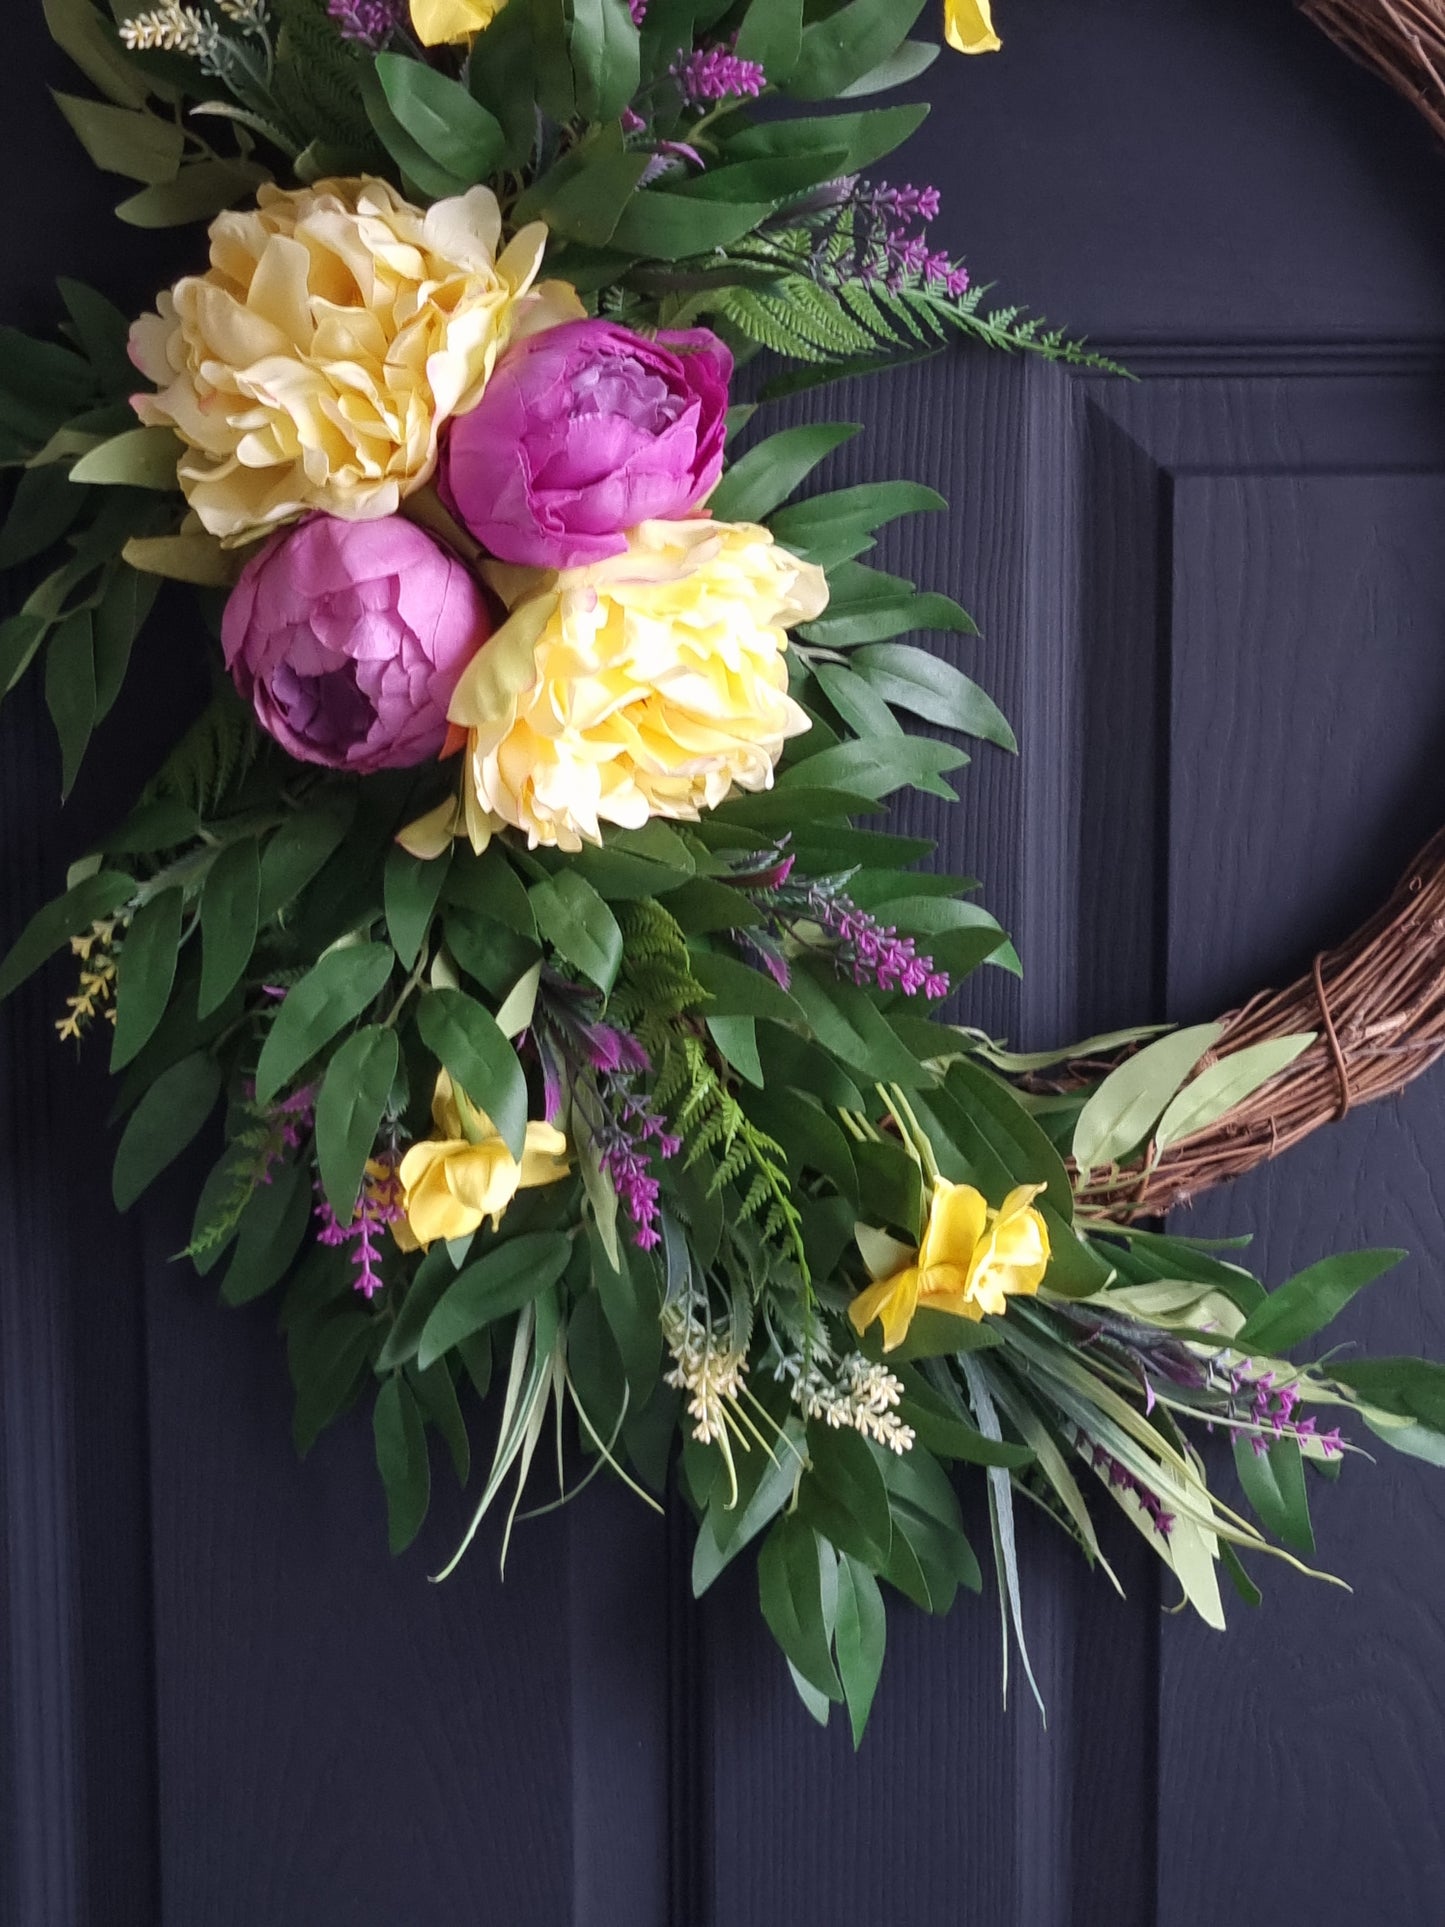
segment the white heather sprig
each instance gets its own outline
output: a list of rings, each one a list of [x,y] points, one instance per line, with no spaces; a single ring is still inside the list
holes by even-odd
[[[163,0],[163,4],[123,21],[119,30],[123,44],[132,51],[161,50],[185,54],[205,62],[215,62],[221,48],[218,24],[197,6],[182,4],[180,0]],[[250,35],[265,36],[266,0],[212,0],[217,12]]]
[[[674,1369],[666,1375],[666,1382],[688,1394],[688,1414],[694,1421],[694,1437],[702,1444],[726,1441],[727,1407],[738,1402],[747,1365],[746,1354],[732,1347],[731,1334],[722,1335],[707,1328],[690,1311],[671,1306],[663,1313],[663,1335],[674,1361]]]
[[[782,1359],[778,1374],[792,1380],[792,1397],[808,1418],[823,1421],[833,1429],[852,1429],[902,1457],[915,1443],[915,1433],[895,1412],[903,1396],[903,1384],[883,1365],[852,1352],[836,1367],[836,1378],[830,1379],[817,1355],[806,1363],[796,1355]]]
[[[215,22],[202,14],[196,7],[180,5],[179,0],[167,0],[164,4],[121,22],[119,33],[123,44],[132,51],[161,50],[189,55],[198,59],[213,58],[217,50],[220,31]]]

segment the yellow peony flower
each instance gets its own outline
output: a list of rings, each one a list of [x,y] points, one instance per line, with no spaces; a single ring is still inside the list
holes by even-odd
[[[468,39],[489,25],[507,0],[409,0],[412,25],[422,45],[428,47]]]
[[[487,575],[512,614],[465,670],[449,709],[450,720],[467,731],[462,812],[465,827],[477,851],[504,825],[525,831],[530,843],[574,851],[601,838],[601,823],[638,828],[653,816],[694,820],[734,789],[766,790],[786,739],[808,728],[806,715],[787,693],[786,627],[819,616],[828,598],[824,573],[780,548],[762,527],[697,520],[645,522],[630,533],[627,554],[557,575],[493,566]],[[444,835],[456,824],[450,807],[437,814]]]
[[[255,211],[223,213],[210,227],[210,271],[184,279],[131,329],[131,359],[160,392],[133,398],[142,422],[173,425],[188,449],[178,468],[182,487],[205,528],[233,545],[312,509],[358,520],[386,516],[433,474],[442,423],[474,406],[509,339],[582,314],[574,291],[557,282],[531,290],[547,236],[540,223],[523,228],[500,254],[501,221],[497,198],[484,186],[420,211],[378,179],[330,180],[292,192],[263,186]]]
[[[1046,1222],[1030,1202],[1045,1186],[1021,1186],[1010,1192],[999,1210],[991,1210],[978,1189],[939,1178],[936,1182],[921,1246],[908,1264],[880,1278],[854,1298],[848,1309],[850,1321],[861,1335],[874,1320],[882,1320],[884,1351],[892,1351],[903,1341],[916,1311],[922,1306],[975,1321],[1004,1312],[1008,1295],[1034,1295],[1045,1274],[1051,1254]]]
[[[993,29],[990,0],[945,0],[945,28],[948,45],[965,54],[979,54],[998,50],[1002,43]]]
[[[569,1174],[566,1136],[548,1123],[529,1121],[520,1165],[488,1117],[456,1092],[446,1071],[440,1072],[435,1089],[431,1114],[439,1137],[414,1143],[399,1165],[406,1222],[397,1226],[398,1242],[408,1249],[471,1234],[489,1218],[494,1230],[518,1190],[555,1183]]]

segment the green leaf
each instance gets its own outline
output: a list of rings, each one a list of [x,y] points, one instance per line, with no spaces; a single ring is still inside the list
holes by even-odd
[[[982,689],[945,660],[921,649],[889,642],[858,648],[850,658],[851,667],[887,702],[934,723],[991,742],[1012,753],[1017,751],[1017,739],[1001,711]]]
[[[181,888],[168,888],[137,910],[127,929],[118,957],[117,1016],[111,1060],[112,1072],[123,1067],[135,1057],[154,1032],[166,1010],[175,976],[181,936],[183,897]]]
[[[1269,1039],[1223,1057],[1200,1072],[1172,1099],[1153,1134],[1156,1153],[1212,1125],[1297,1059],[1315,1041],[1317,1033],[1311,1032]]]
[[[306,1164],[297,1161],[274,1172],[268,1182],[257,1187],[242,1213],[235,1251],[219,1289],[222,1301],[236,1307],[259,1297],[280,1281],[296,1256],[311,1222],[312,1188]]]
[[[442,1297],[426,1322],[418,1352],[418,1364],[425,1371],[439,1358],[485,1326],[529,1304],[560,1278],[572,1256],[572,1239],[560,1232],[528,1233],[506,1240],[461,1272]]]
[[[393,953],[388,945],[365,943],[330,951],[287,993],[274,1018],[258,1059],[255,1094],[259,1104],[268,1104],[320,1049],[364,1012],[385,986],[393,968]]]
[[[1236,1433],[1233,1442],[1233,1454],[1242,1489],[1265,1529],[1298,1552],[1311,1555],[1315,1549],[1301,1454],[1297,1440],[1285,1436],[1268,1442],[1268,1450],[1256,1454],[1254,1438]]]
[[[884,524],[912,513],[935,512],[947,507],[945,499],[934,490],[912,482],[896,481],[863,485],[817,496],[785,508],[771,516],[769,524],[777,540],[790,550],[829,568],[873,546],[871,536]]]
[[[709,1035],[726,1063],[756,1089],[764,1088],[765,1079],[758,1046],[756,1020],[747,1016],[709,1014],[704,1019]]]
[[[1169,1033],[1135,1054],[1109,1074],[1089,1098],[1075,1125],[1072,1154],[1081,1172],[1122,1160],[1143,1141],[1195,1066],[1222,1034],[1223,1025],[1211,1023]]]
[[[44,552],[64,534],[85,506],[84,494],[73,488],[62,465],[22,469],[0,537],[0,569],[8,570]]]
[[[708,504],[714,516],[731,521],[749,523],[759,522],[783,503],[826,456],[861,432],[860,424],[809,424],[784,430],[754,445],[728,468]]]
[[[738,57],[755,62],[763,68],[771,84],[778,85],[785,81],[798,62],[802,46],[803,0],[768,0],[767,4],[749,6],[732,48]]]
[[[640,84],[640,43],[638,29],[633,20],[626,0],[568,0],[569,22],[567,34],[568,52],[573,72],[577,111],[589,122],[610,121],[620,114],[637,92]]]
[[[888,1362],[906,1389],[897,1411],[900,1418],[914,1429],[918,1442],[939,1457],[1015,1469],[1031,1462],[1035,1455],[1030,1447],[993,1440],[977,1429],[958,1408],[909,1367],[895,1364],[891,1354]]]
[[[829,115],[813,115],[800,119],[763,121],[727,135],[724,150],[730,160],[834,149],[843,150],[842,173],[853,174],[871,166],[905,142],[927,118],[928,107],[918,104]]]
[[[96,167],[145,183],[156,184],[173,181],[180,167],[184,150],[184,133],[180,125],[148,111],[101,102],[52,90],[54,99]]]
[[[62,799],[70,794],[90,739],[96,715],[96,684],[92,613],[85,609],[65,619],[54,630],[45,655],[45,698],[62,753]]]
[[[925,737],[890,737],[859,739],[838,744],[789,765],[778,781],[777,789],[782,796],[797,788],[832,787],[847,789],[876,802],[906,786],[957,801],[955,791],[940,779],[942,774],[967,763],[967,756],[951,745]]]
[[[606,995],[614,984],[622,960],[623,942],[616,918],[597,892],[572,870],[565,870],[530,889],[529,896],[539,933],[565,962],[569,963]]]
[[[72,937],[86,932],[94,922],[106,918],[123,906],[136,889],[133,879],[119,872],[107,870],[81,880],[66,895],[47,904],[33,916],[0,965],[0,1002],[6,998]]]
[[[831,1636],[824,1609],[822,1558],[834,1559],[831,1549],[823,1547],[813,1529],[793,1515],[774,1524],[759,1554],[758,1569],[760,1603],[764,1618],[783,1652],[806,1681],[833,1702],[843,1700],[843,1692],[830,1654]]]
[[[293,1446],[303,1459],[323,1430],[339,1416],[357,1394],[368,1365],[377,1323],[365,1313],[347,1308],[307,1321],[302,1328],[293,1328],[288,1341],[291,1370],[297,1393],[292,1425]]]
[[[860,1434],[847,1428],[834,1429],[815,1419],[808,1426],[809,1469],[799,1484],[796,1514],[840,1550],[882,1570],[891,1551],[892,1529],[889,1494],[874,1450]]]
[[[163,425],[132,429],[105,441],[80,458],[71,471],[71,482],[90,485],[120,485],[166,492],[177,490],[177,465],[182,446],[174,432]]]
[[[121,107],[140,108],[150,92],[144,75],[126,54],[113,24],[102,16],[88,0],[43,0],[44,18],[52,39],[102,94]]]
[[[802,1008],[771,977],[734,957],[716,952],[692,950],[689,961],[692,974],[713,999],[706,1008],[709,1016],[770,1018],[785,1023],[800,1024],[804,1021]]]
[[[1414,1357],[1356,1359],[1332,1364],[1331,1375],[1371,1405],[1389,1413],[1413,1419],[1434,1432],[1445,1434],[1445,1364]]]
[[[626,1251],[619,1248],[619,1264],[614,1266],[596,1239],[589,1240],[592,1283],[621,1358],[634,1406],[640,1408],[650,1397],[658,1375],[661,1356],[660,1298],[655,1273],[642,1255],[630,1260]]]
[[[669,263],[727,246],[753,231],[774,211],[772,200],[739,203],[707,200],[681,192],[652,188],[636,192],[624,207],[612,235],[611,244],[627,254]]]
[[[375,56],[375,71],[391,114],[426,154],[462,188],[487,179],[501,161],[507,144],[503,127],[466,87],[411,56],[383,52]]]
[[[1273,1357],[1282,1356],[1333,1322],[1357,1292],[1400,1262],[1408,1254],[1400,1249],[1378,1249],[1338,1255],[1321,1261],[1300,1272],[1271,1293],[1264,1304],[1252,1312],[1232,1342],[1238,1350]]]
[[[1056,1148],[1021,1104],[1011,1088],[966,1057],[950,1067],[945,1083],[951,1095],[968,1109],[978,1130],[1000,1158],[1015,1185],[1045,1183],[1045,1196],[1067,1223],[1073,1219],[1073,1194],[1067,1172]]]
[[[839,1561],[835,1637],[835,1650],[856,1751],[861,1743],[882,1670],[886,1641],[886,1611],[879,1586],[868,1567],[844,1551]]]
[[[804,29],[800,57],[786,90],[799,99],[826,101],[837,97],[856,82],[873,73],[899,49],[922,9],[923,0],[854,0]]]
[[[802,1007],[810,1030],[818,1043],[852,1069],[862,1072],[869,1080],[914,1087],[932,1084],[933,1078],[907,1050],[864,990],[836,976],[827,966],[807,963],[795,970],[791,994]]]
[[[200,906],[202,968],[198,1001],[198,1014],[204,1018],[219,1007],[241,979],[254,950],[258,927],[261,880],[260,854],[255,838],[245,837],[224,847],[211,867],[203,887]]]
[[[384,874],[384,898],[387,929],[400,962],[407,971],[414,967],[429,929],[450,862],[447,856],[426,860],[418,858],[394,844],[387,855]]]
[[[194,161],[182,167],[176,178],[146,188],[118,204],[115,211],[118,218],[137,228],[160,229],[211,221],[214,216],[237,203],[253,199],[258,188],[272,179],[270,171],[256,162],[220,159]]]
[[[839,97],[847,99],[862,97],[906,84],[926,71],[939,56],[941,49],[937,44],[908,40],[885,60],[842,90]]]
[[[374,1410],[374,1439],[377,1463],[387,1496],[389,1547],[395,1555],[414,1540],[427,1514],[430,1496],[430,1468],[423,1421],[414,1395],[400,1374],[393,1374],[380,1388]]]
[[[691,1577],[693,1596],[700,1598],[721,1572],[790,1502],[801,1465],[804,1433],[802,1423],[794,1416],[785,1419],[769,1453],[757,1447],[746,1453],[735,1453],[738,1488],[738,1503],[729,1510],[727,1480],[720,1474],[716,1477],[694,1549]]]
[[[159,586],[157,580],[122,565],[116,570],[94,615],[94,632],[96,688],[95,711],[97,723],[109,713],[123,685],[134,640],[153,606]]]
[[[385,1370],[408,1363],[416,1357],[425,1324],[435,1306],[457,1275],[446,1245],[437,1242],[426,1254],[407,1285],[394,1323],[376,1361],[378,1370]]]
[[[487,1009],[460,990],[443,989],[426,992],[419,1005],[417,1023],[422,1039],[473,1103],[488,1115],[516,1160],[522,1160],[529,1111],[525,1076],[514,1048]]]
[[[398,1067],[399,1045],[395,1030],[374,1024],[351,1035],[328,1064],[316,1105],[316,1151],[323,1188],[340,1225],[351,1224],[367,1161],[371,1158]]]
[[[295,900],[339,847],[349,828],[355,811],[355,793],[329,796],[322,806],[294,812],[268,839],[262,857],[259,917],[263,926]]]
[[[127,1123],[115,1156],[112,1187],[114,1202],[119,1210],[127,1210],[160,1172],[166,1168],[196,1136],[212,1112],[221,1090],[221,1074],[209,1052],[196,1052],[162,1074],[140,1100]]]

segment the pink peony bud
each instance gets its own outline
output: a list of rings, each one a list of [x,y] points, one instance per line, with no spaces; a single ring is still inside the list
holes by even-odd
[[[457,513],[487,550],[509,563],[556,569],[583,566],[626,551],[625,531],[649,520],[686,517],[714,487],[721,472],[732,358],[726,346],[707,330],[662,334],[650,340],[603,319],[563,324],[516,343],[502,355],[477,407],[451,424],[445,455],[445,489]]]
[[[225,660],[240,693],[252,703],[259,723],[289,754],[301,760],[363,774],[417,764],[437,755],[445,741],[447,706],[462,671],[492,630],[484,594],[464,567],[422,530],[399,516],[355,522],[319,514],[274,536],[248,563],[226,606],[222,629]]]

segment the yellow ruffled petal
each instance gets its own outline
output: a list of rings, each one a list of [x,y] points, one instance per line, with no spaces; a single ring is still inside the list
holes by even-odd
[[[418,1245],[425,1247],[438,1239],[449,1240],[476,1230],[480,1221],[475,1211],[470,1211],[455,1197],[449,1182],[449,1163],[456,1152],[470,1147],[429,1140],[411,1146],[403,1160],[399,1173],[403,1187],[407,1225]]]
[[[949,46],[965,54],[979,54],[998,50],[1002,43],[992,27],[990,0],[945,0],[945,32]]]
[[[492,1138],[481,1144],[456,1147],[446,1162],[447,1182],[457,1203],[472,1217],[472,1230],[484,1219],[490,1219],[494,1229],[519,1188],[521,1169],[500,1138]]]
[[[464,819],[461,799],[449,799],[397,832],[396,842],[410,854],[422,860],[433,860],[446,852],[463,827]]]

